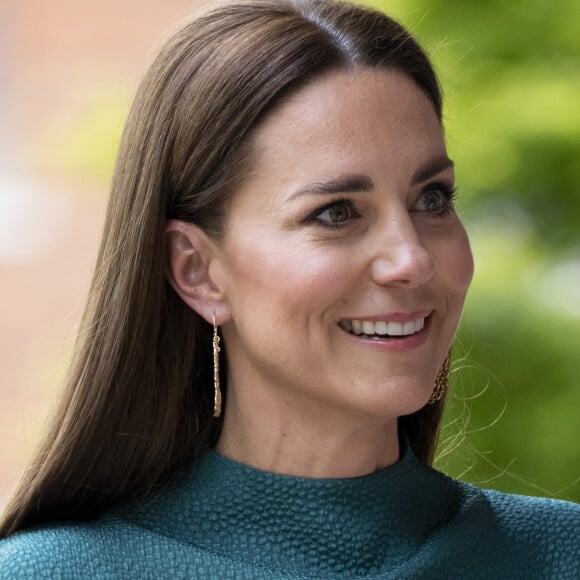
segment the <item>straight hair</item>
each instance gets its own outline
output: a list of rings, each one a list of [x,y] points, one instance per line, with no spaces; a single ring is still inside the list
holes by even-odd
[[[46,522],[88,520],[124,501],[141,498],[161,487],[182,464],[193,460],[201,450],[215,445],[222,422],[213,418],[213,387],[210,325],[182,302],[166,280],[165,220],[176,219],[193,222],[217,239],[222,235],[228,202],[247,173],[252,156],[251,135],[265,115],[291,93],[329,70],[350,70],[360,67],[397,70],[407,74],[428,97],[441,123],[442,97],[434,70],[421,47],[403,27],[379,11],[335,0],[256,0],[222,5],[188,22],[164,45],[138,89],[122,136],[98,259],[59,409],[33,462],[26,471],[0,525],[0,537]],[[444,399],[398,421],[419,460],[429,465],[433,461],[444,404]],[[227,375],[227,360],[222,360],[223,384]]]

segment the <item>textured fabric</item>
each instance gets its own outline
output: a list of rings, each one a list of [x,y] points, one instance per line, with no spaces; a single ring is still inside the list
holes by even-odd
[[[160,578],[243,579],[331,578],[336,579],[376,578],[557,579],[580,580],[580,506],[572,503],[485,491],[449,478],[419,463],[405,443],[399,463],[367,476],[348,479],[308,479],[266,473],[235,462],[209,450],[158,497],[108,513],[95,522],[71,525],[55,525],[18,533],[0,543],[0,578]]]

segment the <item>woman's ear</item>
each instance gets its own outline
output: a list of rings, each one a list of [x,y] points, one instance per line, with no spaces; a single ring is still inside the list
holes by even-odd
[[[223,324],[230,316],[229,308],[223,290],[212,276],[210,267],[213,261],[217,259],[218,250],[215,244],[204,231],[194,224],[178,220],[168,220],[166,224],[167,262],[167,277],[170,284],[185,303],[200,315],[208,322],[212,324],[214,315],[217,324]]]

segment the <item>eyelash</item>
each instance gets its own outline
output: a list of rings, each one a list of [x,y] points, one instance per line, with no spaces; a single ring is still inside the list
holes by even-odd
[[[314,223],[326,228],[333,229],[344,227],[350,223],[353,219],[357,219],[361,217],[360,213],[356,209],[352,200],[348,198],[339,198],[317,209],[308,216],[305,221],[307,223]],[[419,199],[425,195],[437,191],[441,192],[446,202],[445,206],[439,211],[418,210],[418,213],[424,211],[431,217],[437,217],[442,218],[450,214],[453,209],[456,196],[457,189],[443,183],[435,183],[430,185],[420,194]],[[319,219],[323,213],[335,207],[341,206],[348,208],[350,216],[345,221],[333,223]]]
[[[357,219],[361,217],[360,213],[356,209],[352,200],[347,198],[339,198],[317,209],[306,218],[305,222],[310,223],[314,223],[326,228],[333,229],[344,227],[348,225],[353,219]],[[346,207],[350,213],[348,219],[342,222],[338,222],[334,223],[322,220],[319,218],[323,213],[335,207],[339,207],[342,206]]]
[[[445,206],[441,209],[436,211],[418,210],[419,212],[424,211],[432,217],[438,217],[442,218],[450,214],[454,207],[454,202],[456,198],[457,189],[450,186],[444,183],[432,183],[425,190],[420,193],[419,200],[423,196],[435,192],[441,192],[441,193],[445,199]]]

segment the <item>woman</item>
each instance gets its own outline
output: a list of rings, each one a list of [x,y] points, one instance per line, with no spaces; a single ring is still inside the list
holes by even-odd
[[[4,518],[0,548],[1,577],[52,575],[56,577],[333,578],[378,577],[415,578],[578,577],[579,507],[563,502],[518,497],[476,489],[431,470],[446,390],[450,350],[474,267],[466,234],[453,208],[454,173],[443,139],[441,95],[433,69],[420,47],[397,23],[374,11],[329,0],[307,2],[259,1],[221,6],[187,25],[166,44],[139,89],[123,138],[96,272],[60,414]]]

